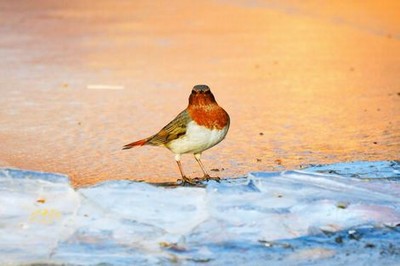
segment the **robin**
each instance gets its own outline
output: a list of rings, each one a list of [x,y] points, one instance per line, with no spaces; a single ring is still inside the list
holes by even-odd
[[[188,107],[183,111],[174,119],[156,134],[147,138],[133,142],[124,146],[123,149],[129,149],[136,146],[150,145],[155,146],[162,146],[167,148],[173,152],[182,177],[182,183],[196,184],[197,179],[188,178],[183,171],[180,160],[182,154],[192,153],[199,165],[204,175],[202,180],[207,180],[214,179],[218,181],[219,177],[210,177],[200,159],[202,152],[216,145],[224,139],[228,131],[230,123],[230,119],[228,113],[221,107],[217,103],[213,94],[207,85],[195,85],[190,95]]]

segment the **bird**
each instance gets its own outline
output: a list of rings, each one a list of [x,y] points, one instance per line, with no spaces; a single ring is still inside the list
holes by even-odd
[[[221,107],[217,103],[213,94],[207,85],[195,85],[193,88],[189,97],[189,103],[186,109],[181,112],[169,123],[165,126],[156,134],[146,138],[124,145],[122,150],[130,149],[134,147],[148,145],[166,147],[175,154],[175,160],[178,166],[182,179],[182,184],[194,185],[203,180],[208,181],[212,179],[218,181],[220,177],[211,177],[206,170],[201,160],[202,153],[221,142],[226,137],[230,124],[230,118],[227,112]],[[184,154],[193,154],[203,173],[203,178],[189,178],[184,173],[181,162],[181,156]]]

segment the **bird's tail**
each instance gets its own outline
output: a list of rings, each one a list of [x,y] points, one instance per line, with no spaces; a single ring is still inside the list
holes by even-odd
[[[130,149],[136,146],[142,146],[144,145],[148,142],[148,138],[140,140],[124,145],[122,149],[122,150],[129,149]]]

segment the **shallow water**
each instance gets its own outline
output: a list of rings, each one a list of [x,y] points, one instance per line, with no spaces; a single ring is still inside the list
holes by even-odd
[[[262,172],[249,173],[245,178],[227,179],[217,183],[212,181],[202,187],[189,187],[167,188],[131,181],[110,181],[77,190],[72,188],[67,176],[14,169],[0,169],[0,263],[5,265],[42,263],[66,265],[147,265],[151,264],[174,265],[196,265],[202,263],[214,265],[240,264],[263,265],[267,262],[272,265],[397,265],[400,258],[400,163],[393,161],[359,162],[315,166],[302,171]]]
[[[152,147],[121,151],[122,145],[155,133],[186,107],[192,85],[204,82],[211,87],[219,103],[229,112],[232,122],[230,131],[223,143],[204,153],[204,163],[207,168],[220,170],[212,174],[224,177],[240,177],[251,171],[292,169],[311,164],[355,160],[397,160],[400,153],[400,89],[398,81],[400,70],[400,18],[395,11],[400,9],[398,1],[386,1],[384,6],[368,1],[360,5],[333,1],[327,9],[325,3],[315,2],[296,4],[291,1],[202,1],[198,3],[183,2],[172,5],[166,2],[128,1],[64,1],[0,1],[0,69],[0,121],[0,165],[68,174],[75,185],[86,185],[109,179],[130,179],[162,182],[174,180],[180,176],[169,150]],[[182,164],[190,176],[199,176],[200,170],[191,156],[186,156]],[[92,90],[93,85],[118,86]]]

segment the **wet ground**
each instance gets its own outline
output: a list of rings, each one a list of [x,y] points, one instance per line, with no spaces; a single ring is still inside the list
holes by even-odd
[[[251,171],[294,169],[310,164],[357,160],[397,160],[400,153],[400,15],[400,3],[396,1],[354,3],[309,1],[301,5],[286,1],[208,1],[179,3],[138,1],[0,1],[0,122],[0,165],[68,174],[75,185],[85,185],[108,179],[131,179],[155,182],[170,181],[180,177],[172,154],[168,150],[154,147],[144,147],[127,151],[119,150],[124,144],[153,134],[186,107],[190,91],[194,84],[204,83],[210,86],[220,104],[229,112],[232,122],[227,138],[218,146],[204,153],[204,164],[222,177],[239,177]],[[191,176],[200,175],[200,170],[190,155],[183,158],[183,166]]]

